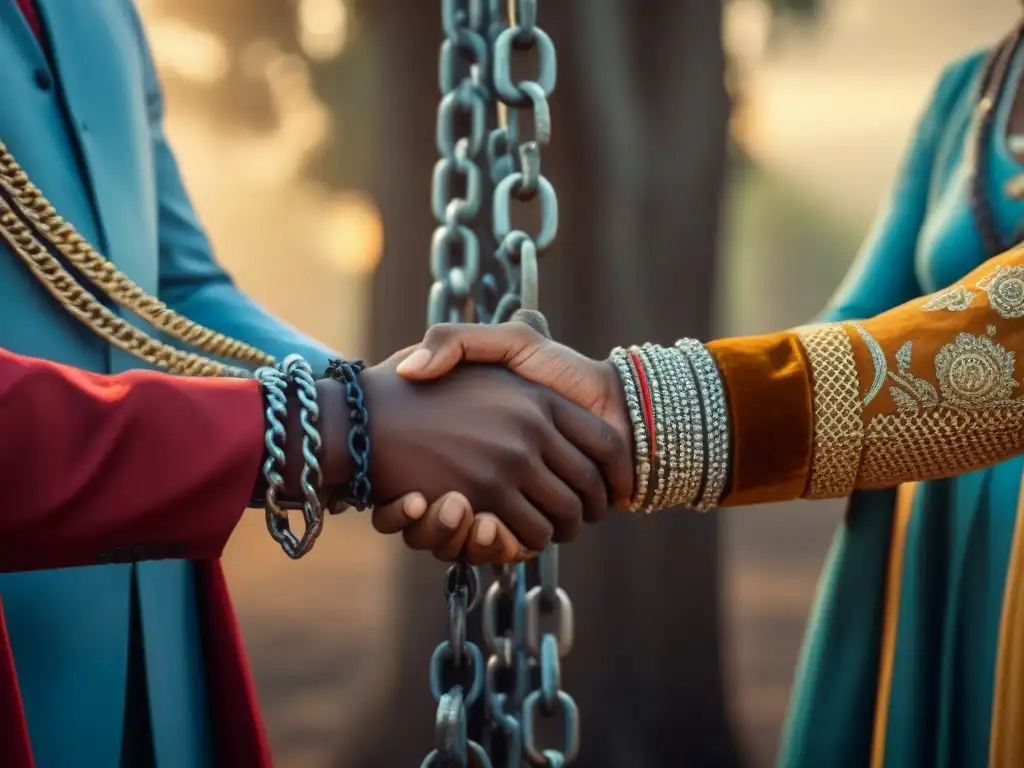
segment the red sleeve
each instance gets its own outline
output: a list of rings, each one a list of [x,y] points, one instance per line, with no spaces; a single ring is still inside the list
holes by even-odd
[[[0,350],[0,572],[174,557],[190,559],[218,558],[252,492],[262,453],[263,425],[262,400],[258,383],[252,380],[192,379],[147,372],[102,376]]]

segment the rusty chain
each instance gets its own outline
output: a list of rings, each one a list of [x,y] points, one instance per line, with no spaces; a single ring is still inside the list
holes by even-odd
[[[440,159],[434,169],[431,200],[438,226],[431,241],[430,264],[433,281],[428,300],[428,325],[444,322],[505,322],[519,309],[538,308],[538,258],[554,241],[558,228],[558,201],[554,187],[541,171],[542,151],[551,140],[550,97],[557,82],[557,54],[550,36],[537,25],[538,0],[442,0],[442,28],[446,36],[440,50],[439,83],[442,97],[438,109],[436,140]],[[482,601],[483,642],[489,654],[486,664],[479,646],[467,639],[467,618],[480,598],[480,571],[464,562],[450,567],[444,581],[449,614],[449,637],[434,651],[430,668],[430,689],[438,702],[434,747],[421,768],[521,768],[525,765],[559,768],[574,761],[579,749],[579,717],[575,700],[561,688],[560,661],[572,648],[574,626],[571,600],[558,583],[558,547],[552,545],[538,556],[539,584],[529,588],[527,565],[500,566]],[[513,205],[537,200],[540,218],[536,236],[513,227]],[[561,717],[562,735],[558,746],[542,747],[537,736],[539,720]],[[467,711],[482,702],[486,715],[483,745],[468,739]],[[536,55],[536,80],[515,79],[513,62],[517,54]],[[526,138],[526,121],[532,117],[532,137]],[[484,203],[490,192],[489,227]]]

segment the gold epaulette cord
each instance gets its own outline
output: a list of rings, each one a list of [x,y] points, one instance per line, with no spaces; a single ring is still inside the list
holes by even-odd
[[[65,309],[101,338],[157,368],[174,374],[194,376],[250,376],[249,369],[229,365],[199,354],[183,351],[136,328],[113,312],[74,276],[46,246],[63,256],[91,285],[117,304],[142,318],[159,331],[214,357],[233,360],[250,367],[274,365],[274,358],[259,349],[211,330],[182,316],[155,297],[147,293],[91,246],[54,208],[31,181],[4,144],[0,140],[0,237]]]

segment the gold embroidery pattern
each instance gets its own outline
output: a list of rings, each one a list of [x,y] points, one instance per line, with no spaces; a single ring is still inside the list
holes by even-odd
[[[1024,408],[1020,404],[983,410],[965,411],[943,408],[926,411],[899,411],[874,417],[868,426],[864,441],[864,455],[856,487],[864,489],[892,487],[904,482],[948,477],[1002,460],[1011,452],[1020,447],[1024,428]]]
[[[945,310],[954,312],[968,310],[976,295],[961,284],[943,291],[936,294],[921,307],[925,311],[940,311]]]
[[[912,342],[908,341],[896,352],[897,372],[890,371],[888,375],[896,386],[890,387],[889,392],[899,410],[915,410],[919,408],[933,408],[939,404],[939,395],[934,386],[926,380],[914,376],[909,370],[912,362]]]
[[[811,365],[814,436],[810,478],[806,498],[832,498],[847,495],[854,487],[859,467],[864,431],[861,415],[861,398],[852,343],[843,326],[829,324],[799,328],[797,332]]]
[[[868,348],[872,359],[873,367],[873,380],[871,385],[862,400],[862,406],[867,406],[878,395],[885,383],[887,370],[887,365],[884,352],[875,338],[861,325],[857,323],[850,323],[851,327],[858,333]]]
[[[996,462],[1020,446],[1024,424],[1024,398],[1013,398],[1017,383],[1014,377],[1015,355],[987,337],[962,333],[938,351],[933,361],[938,388],[911,373],[913,343],[907,342],[896,353],[897,370],[887,374],[894,384],[889,391],[897,408],[897,412],[880,414],[871,419],[865,434],[863,459],[856,485],[861,488],[890,487],[910,480],[925,480],[949,476]]]
[[[1002,317],[1006,319],[1018,319],[1024,317],[1024,266],[1004,266],[998,265],[994,274],[980,280],[977,285],[982,290],[986,292],[990,306]]]
[[[940,389],[948,405],[967,409],[980,408],[1009,401],[1017,384],[1013,377],[1016,356],[986,337],[960,333],[955,341],[942,347],[935,357],[935,370]]]

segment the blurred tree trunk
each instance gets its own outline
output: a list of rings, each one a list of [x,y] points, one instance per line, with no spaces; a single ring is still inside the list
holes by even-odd
[[[711,298],[724,178],[729,104],[724,90],[720,3],[697,0],[655,0],[629,4],[613,0],[564,0],[541,3],[541,22],[559,45],[559,85],[552,103],[555,134],[543,167],[559,192],[562,230],[542,266],[542,304],[557,338],[599,357],[616,343],[710,335]],[[576,646],[563,665],[563,685],[581,705],[583,751],[575,766],[598,768],[730,767],[740,762],[729,719],[723,665],[718,519],[676,509],[642,520],[616,514],[562,551],[562,581],[575,604]],[[387,224],[386,254],[377,275],[372,329],[375,358],[412,342],[422,334],[428,285],[427,248],[432,225],[427,187],[434,158],[433,128],[438,98],[435,63],[441,38],[437,3],[377,0],[364,4],[375,31],[380,59],[378,174],[374,191]],[[365,754],[340,761],[347,768],[400,768],[417,765],[433,742],[434,704],[428,692],[427,669],[431,651],[448,631],[441,590],[443,567],[424,557],[404,557],[399,634],[404,646],[396,665],[392,704],[385,713],[366,713],[379,726],[368,730]]]

